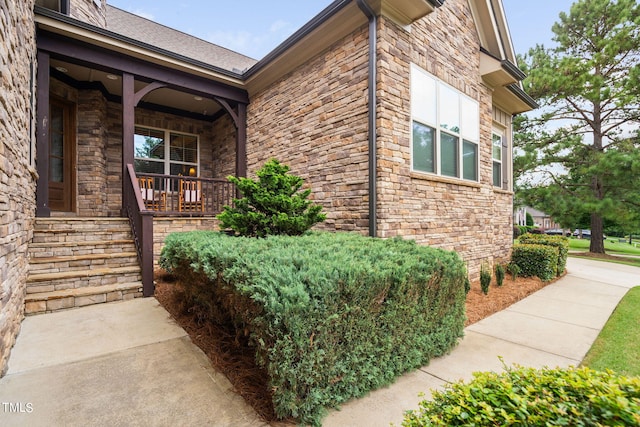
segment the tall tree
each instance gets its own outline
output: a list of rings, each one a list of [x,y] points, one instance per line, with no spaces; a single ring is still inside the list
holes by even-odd
[[[526,91],[542,105],[538,116],[521,118],[515,142],[521,154],[516,161],[516,173],[530,180],[521,180],[525,200],[547,209],[549,214],[560,216],[569,224],[572,213],[577,217],[587,211],[591,217],[591,252],[604,253],[603,230],[603,218],[615,216],[619,219],[624,216],[634,217],[639,208],[637,195],[640,190],[640,170],[639,140],[631,135],[637,131],[640,120],[640,6],[636,0],[579,0],[572,5],[568,14],[563,12],[552,28],[556,45],[550,49],[539,45],[529,51],[520,64],[529,76],[524,82]]]

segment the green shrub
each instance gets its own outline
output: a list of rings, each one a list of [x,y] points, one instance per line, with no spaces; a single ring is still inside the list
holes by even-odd
[[[533,234],[525,234],[519,238],[519,243],[524,244],[537,244],[553,246],[558,248],[557,274],[555,275],[559,276],[563,274],[566,268],[566,264],[569,250],[569,239],[565,237],[557,235]]]
[[[544,281],[549,281],[556,277],[558,268],[557,265],[559,257],[558,253],[559,251],[558,247],[538,244],[518,244],[513,246],[512,256],[511,261],[519,267],[521,275],[525,277],[537,276]]]
[[[516,263],[510,262],[511,263],[507,264],[507,271],[511,274],[512,278],[512,279],[514,282],[517,278],[521,270],[520,269]]]
[[[471,288],[471,283],[468,277],[469,276],[465,277],[464,287],[465,291],[465,295],[466,295],[470,292]]]
[[[175,275],[188,298],[207,319],[219,319],[233,323],[238,334],[248,334],[250,344],[255,348],[256,363],[267,371],[275,413],[280,417],[295,417],[303,424],[319,425],[325,407],[331,407],[390,383],[399,375],[424,365],[433,357],[448,353],[463,333],[466,267],[457,254],[416,244],[412,241],[397,239],[374,239],[347,233],[308,233],[298,237],[272,236],[261,239],[228,236],[222,233],[194,232],[168,235],[159,264]]]
[[[222,230],[231,229],[241,236],[258,237],[263,237],[267,235],[299,235],[310,229],[313,225],[326,219],[326,215],[321,213],[322,207],[314,204],[308,199],[311,189],[300,191],[303,184],[302,178],[288,174],[289,167],[281,164],[276,159],[271,159],[256,173],[258,181],[247,178],[237,178],[229,175],[228,180],[236,185],[244,198],[234,200],[234,207],[225,206],[223,212],[217,216]]]
[[[481,290],[486,296],[488,293],[491,280],[491,271],[489,266],[485,263],[481,264],[480,278]]]
[[[505,270],[504,266],[498,263],[495,267],[495,273],[496,283],[498,287],[501,287],[503,284],[505,276]]]
[[[640,426],[640,378],[619,376],[610,371],[600,372],[585,368],[551,369],[540,369],[514,367],[500,374],[491,372],[474,374],[474,379],[468,383],[460,382],[446,385],[444,391],[434,391],[432,400],[420,402],[420,410],[406,412],[402,426],[406,427],[437,426],[496,426],[511,425],[536,426]]]

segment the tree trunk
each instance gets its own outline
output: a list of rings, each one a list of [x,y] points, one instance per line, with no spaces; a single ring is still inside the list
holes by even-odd
[[[590,248],[590,252],[595,253],[604,254],[605,252],[604,244],[603,221],[601,216],[596,213],[591,213],[591,231]]]

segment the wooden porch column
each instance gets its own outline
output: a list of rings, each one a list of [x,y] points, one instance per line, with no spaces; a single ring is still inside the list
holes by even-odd
[[[50,107],[49,103],[50,81],[50,57],[48,53],[38,50],[37,55],[37,95],[36,116],[37,120],[36,129],[36,164],[38,175],[36,191],[36,217],[49,217],[51,213],[49,205],[49,154],[50,146],[49,135]]]
[[[127,193],[126,189],[127,181],[125,178],[127,175],[127,164],[134,164],[134,143],[135,121],[135,99],[134,76],[131,74],[123,73],[122,78],[122,155],[123,162],[122,167],[122,210],[121,212],[123,217],[127,216],[126,210],[127,202]]]
[[[247,133],[246,128],[247,114],[246,112],[247,108],[246,104],[238,103],[238,110],[236,126],[237,130],[236,149],[236,177],[246,177],[247,173],[247,152],[246,147]]]

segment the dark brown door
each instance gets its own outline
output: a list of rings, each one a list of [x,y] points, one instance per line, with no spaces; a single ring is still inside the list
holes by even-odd
[[[49,206],[51,210],[69,212],[75,211],[75,140],[74,105],[63,101],[51,98],[50,115],[51,119],[50,128],[49,177]]]

